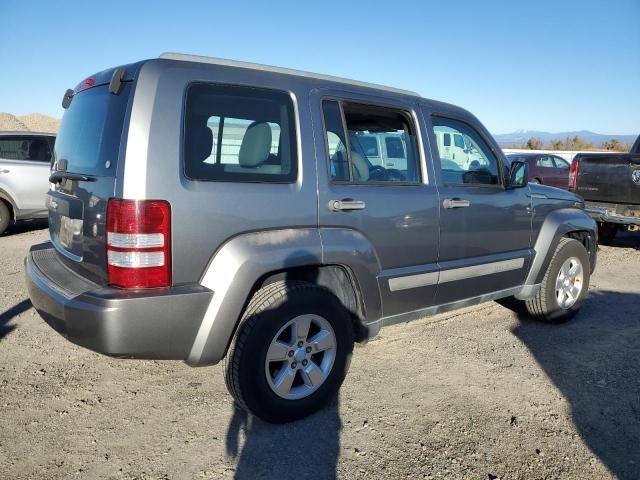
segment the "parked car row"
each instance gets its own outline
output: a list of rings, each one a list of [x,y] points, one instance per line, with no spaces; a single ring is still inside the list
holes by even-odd
[[[51,241],[31,247],[25,262],[30,300],[46,322],[72,342],[101,353],[117,357],[181,360],[192,366],[213,365],[224,359],[227,388],[238,404],[268,422],[287,422],[317,411],[335,395],[345,378],[354,341],[370,339],[384,326],[496,299],[522,305],[534,318],[555,324],[569,320],[582,306],[596,262],[596,223],[584,212],[582,199],[570,191],[527,183],[527,163],[515,160],[507,168],[505,155],[483,125],[466,110],[393,88],[281,68],[169,53],[158,58],[109,69],[89,77],[64,95],[65,112],[56,143],[47,201]],[[230,138],[240,146],[222,151],[226,140]]]

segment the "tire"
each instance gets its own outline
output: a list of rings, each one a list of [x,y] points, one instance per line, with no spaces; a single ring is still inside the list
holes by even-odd
[[[0,235],[3,234],[8,227],[11,221],[10,211],[5,202],[0,199]]]
[[[353,347],[353,330],[350,313],[334,295],[326,289],[310,283],[296,281],[292,282],[277,282],[260,289],[252,298],[244,314],[225,361],[224,369],[227,388],[238,404],[260,419],[272,423],[284,423],[303,418],[317,411],[335,397],[345,377]],[[294,332],[304,332],[304,327],[308,322],[308,335],[302,335]],[[333,347],[320,350],[330,344],[333,337]],[[279,383],[280,378],[291,381]],[[318,339],[328,339],[321,344]],[[268,355],[276,360],[268,361]]]
[[[529,179],[529,183],[538,184],[542,184],[542,181],[538,178],[534,178],[530,180]]]
[[[588,293],[590,274],[590,266],[589,257],[586,249],[579,241],[569,238],[562,238],[556,249],[542,281],[541,288],[533,299],[526,301],[526,309],[533,318],[550,323],[563,323],[574,317],[579,310]],[[576,276],[572,284],[571,275],[567,275],[578,264],[581,271],[580,282]],[[565,284],[560,278],[561,268],[565,279]],[[563,306],[559,302],[559,297],[563,298]],[[558,290],[559,282],[562,290]],[[578,292],[574,289],[579,287]],[[572,296],[568,292],[573,292]]]
[[[618,231],[618,226],[614,224],[602,222],[598,222],[598,243],[604,245],[610,245],[614,239]]]

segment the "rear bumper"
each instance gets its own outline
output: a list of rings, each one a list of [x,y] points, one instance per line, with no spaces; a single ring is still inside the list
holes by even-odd
[[[213,296],[212,291],[197,284],[158,289],[138,290],[123,290],[96,285],[70,270],[59,260],[51,242],[32,246],[25,260],[25,265],[29,295],[35,308],[49,325],[73,343],[103,354],[117,357],[155,359],[186,359],[188,355],[207,307]]]
[[[597,221],[599,222],[612,223],[626,225],[635,225],[640,226],[640,206],[636,205],[602,204],[586,202],[585,212]]]

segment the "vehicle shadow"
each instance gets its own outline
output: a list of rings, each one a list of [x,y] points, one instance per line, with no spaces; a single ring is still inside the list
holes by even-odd
[[[250,414],[237,404],[234,404],[234,412],[226,434],[226,453],[236,461],[235,479],[242,480],[273,479],[334,479],[338,476],[336,470],[340,449],[340,433],[342,429],[342,423],[339,412],[339,400],[336,395],[325,407],[308,417],[286,424],[269,424]],[[283,276],[282,281],[289,285],[301,281],[324,286],[327,281],[320,270],[312,268],[305,268],[304,273],[288,271]],[[284,264],[293,263],[298,256],[308,255],[304,252],[293,252]],[[279,312],[281,316],[285,316],[287,312]],[[350,310],[343,300],[345,308]],[[275,307],[276,311],[283,307]]]
[[[15,325],[10,325],[11,320],[33,307],[32,306],[31,302],[28,298],[10,308],[4,312],[0,313],[0,340],[3,338],[15,329]]]
[[[275,425],[264,422],[250,415],[239,406],[234,405],[234,413],[229,425],[226,438],[226,450],[228,455],[236,460],[235,480],[277,479],[335,479],[337,475],[336,469],[340,448],[340,434],[342,424],[339,413],[339,402],[337,398],[330,405],[311,416],[289,424]]]
[[[624,293],[609,291],[593,291],[577,317],[570,322],[560,325],[551,325],[533,321],[522,312],[517,313],[520,321],[512,332],[526,345],[545,372],[569,403],[576,428],[583,440],[617,478],[626,479],[636,479],[640,477],[640,294]]]
[[[44,219],[37,219],[39,220],[24,221],[20,221],[8,227],[4,233],[0,234],[0,238],[7,237],[24,233],[48,228],[48,220]]]

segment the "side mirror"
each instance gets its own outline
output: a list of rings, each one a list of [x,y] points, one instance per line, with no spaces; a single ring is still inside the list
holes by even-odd
[[[513,161],[507,171],[506,186],[508,188],[520,188],[524,187],[528,185],[528,167],[527,163],[520,161]]]

